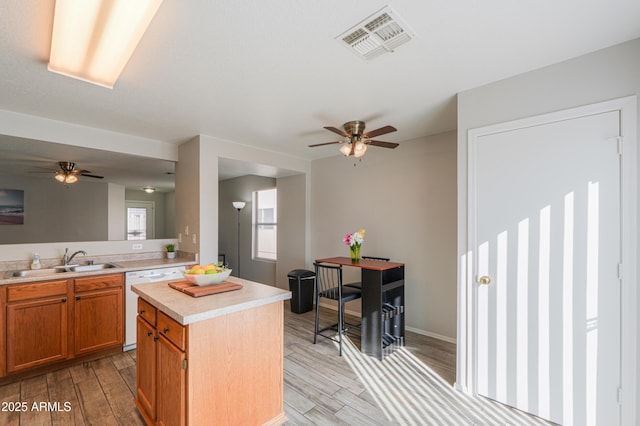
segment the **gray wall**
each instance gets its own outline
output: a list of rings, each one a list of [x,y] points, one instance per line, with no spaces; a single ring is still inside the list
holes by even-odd
[[[488,125],[542,114],[636,94],[640,94],[640,38],[631,41],[567,61],[460,93],[458,97],[458,180],[459,184],[458,197],[458,256],[462,255],[466,247],[466,178],[466,148],[467,130]],[[640,390],[637,391],[637,406],[640,406]],[[640,375],[637,382],[640,387]],[[640,126],[640,116],[637,121]],[[640,333],[640,323],[637,328]],[[640,115],[640,108],[636,109]],[[638,240],[638,235],[633,236]]]
[[[14,244],[40,242],[78,241],[93,241],[108,240],[108,184],[99,182],[92,182],[86,179],[66,187],[52,178],[48,179],[0,175],[0,188],[5,189],[24,189],[25,216],[23,225],[0,225],[0,244]]]
[[[219,232],[218,251],[226,255],[226,261],[233,270],[232,275],[238,276],[237,248],[238,238],[238,212],[231,204],[235,201],[244,201],[247,205],[240,211],[240,277],[270,285],[276,285],[276,262],[252,259],[252,192],[276,187],[276,180],[272,178],[248,175],[242,177],[226,180],[219,183],[218,202]]]
[[[276,285],[281,288],[289,289],[287,274],[293,269],[305,269],[305,231],[306,225],[305,221],[306,215],[305,200],[306,188],[306,175],[297,175],[289,177],[276,179],[278,194],[277,202],[278,206],[278,219],[279,223],[277,236],[278,252],[278,260],[276,266]]]
[[[311,187],[311,259],[338,256],[349,256],[349,249],[342,241],[344,234],[364,228],[366,232],[362,255],[389,257],[393,260],[405,263],[406,324],[409,328],[449,340],[456,339],[456,136],[454,131],[401,143],[395,150],[372,147],[355,167],[353,157],[336,156],[312,162]],[[345,281],[359,280],[360,271],[355,268],[345,268]]]

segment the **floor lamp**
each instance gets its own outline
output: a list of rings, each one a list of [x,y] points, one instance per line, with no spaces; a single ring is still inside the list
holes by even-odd
[[[237,262],[238,266],[237,277],[240,278],[240,214],[241,210],[245,207],[246,203],[241,201],[237,201],[232,203],[234,208],[238,211],[237,218]]]

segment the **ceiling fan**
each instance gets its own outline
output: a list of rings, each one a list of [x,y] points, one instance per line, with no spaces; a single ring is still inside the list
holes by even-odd
[[[98,179],[102,179],[105,177],[92,174],[90,171],[77,168],[77,164],[73,162],[60,161],[58,163],[60,170],[56,170],[50,169],[50,170],[55,172],[54,178],[58,181],[65,184],[72,184],[78,181],[78,176],[89,177]]]
[[[344,144],[340,149],[341,153],[346,156],[354,155],[357,158],[362,157],[366,151],[368,145],[394,149],[400,144],[373,140],[371,138],[397,131],[397,129],[389,125],[364,133],[365,126],[365,122],[361,121],[350,121],[343,124],[344,130],[329,126],[325,126],[324,128],[346,138],[345,140],[322,143],[309,145],[309,147],[314,147],[335,144]]]

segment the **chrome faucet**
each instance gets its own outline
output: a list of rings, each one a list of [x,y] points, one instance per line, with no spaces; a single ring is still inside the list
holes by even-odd
[[[65,248],[65,252],[62,258],[63,265],[68,265],[76,255],[81,254],[86,257],[87,253],[83,250],[79,250],[74,253],[70,256],[67,255],[68,251],[68,248]]]

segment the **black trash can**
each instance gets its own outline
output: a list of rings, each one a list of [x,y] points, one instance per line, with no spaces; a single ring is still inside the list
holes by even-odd
[[[291,307],[291,311],[298,314],[308,312],[313,309],[313,303],[315,279],[315,274],[313,271],[302,269],[297,269],[289,272],[288,275],[290,292],[292,292]]]

